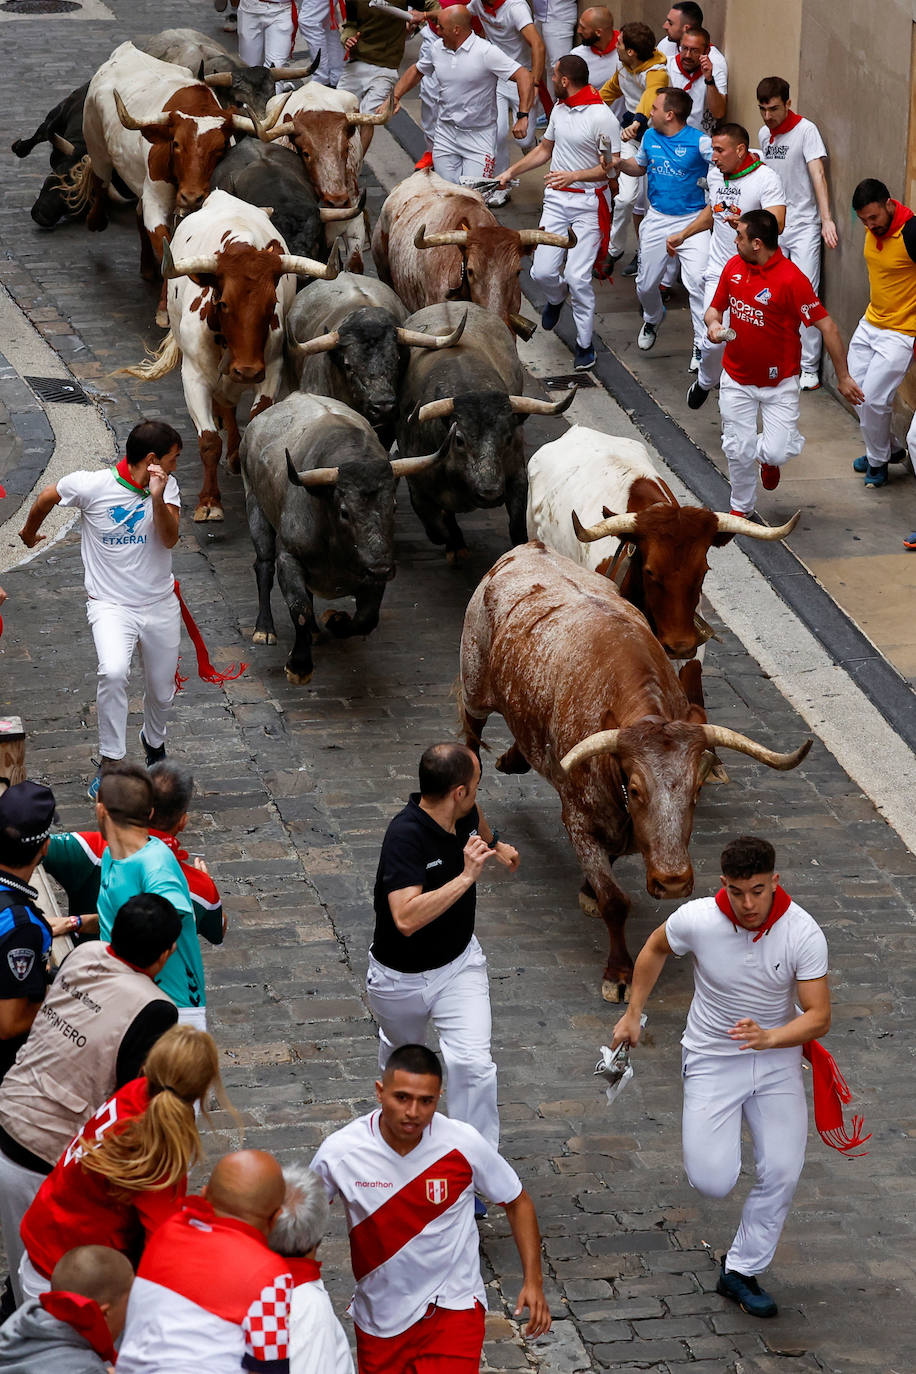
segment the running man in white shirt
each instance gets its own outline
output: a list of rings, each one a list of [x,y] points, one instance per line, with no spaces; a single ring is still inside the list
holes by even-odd
[[[466,10],[482,26],[485,39],[513,60],[517,67],[525,67],[530,70],[535,88],[543,81],[545,54],[544,41],[534,23],[527,0],[470,0]],[[497,133],[498,159],[503,156],[511,122],[511,112],[519,106],[519,91],[511,81],[502,78],[497,85]],[[536,134],[536,116],[532,105],[525,134],[517,140],[519,147],[526,151],[534,145]]]
[[[676,53],[667,59],[669,85],[685,90],[691,98],[693,107],[686,123],[709,135],[718,121],[724,119],[726,111],[727,79],[727,65],[722,54],[712,46],[709,32],[703,27],[691,27],[684,30]]]
[[[588,80],[588,66],[582,57],[569,54],[559,59],[553,71],[554,104],[545,135],[540,144],[498,178],[503,185],[509,178],[551,160],[551,169],[545,176],[546,189],[540,227],[554,234],[573,230],[578,242],[569,250],[540,245],[535,251],[531,271],[532,280],[543,288],[548,302],[542,313],[542,326],[549,331],[555,327],[568,293],[576,326],[575,369],[584,371],[596,362],[592,339],[595,304],[592,270],[606,255],[611,216],[603,185],[607,176],[607,166],[616,167],[621,147],[619,123]]]
[[[514,1170],[473,1127],[437,1113],[443,1075],[437,1056],[423,1045],[405,1045],[394,1051],[375,1090],[380,1108],[336,1131],[321,1144],[310,1166],[325,1184],[330,1199],[340,1195],[346,1211],[352,1266],[357,1285],[349,1309],[356,1327],[359,1374],[385,1374],[422,1367],[424,1374],[471,1374],[479,1368],[487,1300],[479,1262],[479,1240],[474,1218],[474,1195],[477,1190],[504,1207],[522,1264],[523,1283],[514,1315],[530,1311],[525,1334],[533,1338],[550,1330],[551,1318],[543,1290],[539,1232],[534,1206]]]
[[[534,91],[531,73],[503,52],[474,33],[468,9],[463,5],[452,5],[437,18],[442,37],[425,45],[417,62],[403,73],[394,89],[396,111],[401,98],[425,77],[434,76],[437,84],[439,107],[433,142],[433,163],[436,173],[455,184],[463,177],[482,179],[494,177],[497,139],[497,90],[499,79],[512,80],[518,88],[518,118],[511,131],[518,140],[526,136]]]
[[[722,853],[722,888],[715,897],[694,900],[681,907],[650,935],[636,962],[629,1007],[614,1029],[613,1045],[639,1042],[641,1013],[669,955],[692,955],[695,990],[682,1040],[684,1166],[691,1185],[705,1196],[723,1198],[733,1190],[740,1173],[742,1121],[747,1125],[753,1142],[757,1180],[745,1203],[738,1231],[722,1262],[717,1291],[757,1317],[775,1317],[778,1306],[756,1280],[773,1258],[803,1168],[807,1136],[807,1107],[801,1069],[802,1047],[830,1028],[827,942],[815,920],[780,887],[773,846],[762,838],[745,836],[731,842]]]
[[[758,107],[764,123],[758,135],[765,164],[778,173],[785,189],[787,209],[785,228],[781,236],[780,248],[810,281],[816,293],[820,283],[822,241],[829,248],[836,248],[838,243],[837,229],[831,213],[825,166],[827,151],[819,131],[812,122],[790,110],[790,85],[781,77],[766,77],[757,86]],[[802,327],[801,390],[814,390],[820,386],[819,369],[823,341],[820,332],[812,327]]]
[[[767,209],[776,217],[779,232],[784,228],[786,215],[785,194],[780,177],[749,151],[750,136],[742,125],[727,123],[719,127],[712,137],[712,163],[707,176],[707,205],[690,224],[668,238],[668,251],[674,254],[691,235],[712,231],[704,284],[704,313],[717,289],[722,270],[735,251],[735,233],[740,216],[754,209]],[[690,409],[699,409],[720,380],[724,343],[714,343],[703,334],[697,379],[688,391],[687,399]]]
[[[163,421],[142,421],[128,435],[125,457],[108,469],[72,473],[45,487],[33,504],[19,537],[31,549],[46,537],[38,533],[43,520],[58,503],[81,511],[81,553],[88,599],[87,612],[99,662],[97,695],[100,765],[88,791],[91,800],[96,801],[102,772],[109,763],[125,758],[129,675],[134,648],[140,645],[144,672],[144,721],[140,736],[148,766],[164,758],[167,721],[174,695],[180,633],[180,608],[174,589],[171,552],[179,538],[180,495],[174,472],[183,441],[177,431]]]

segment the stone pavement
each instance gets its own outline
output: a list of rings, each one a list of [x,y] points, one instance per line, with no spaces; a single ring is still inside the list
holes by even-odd
[[[520,873],[480,884],[480,935],[490,960],[504,1149],[523,1176],[540,1214],[556,1333],[528,1348],[511,1319],[519,1277],[505,1220],[491,1216],[480,1228],[491,1305],[485,1360],[489,1369],[694,1371],[698,1374],[904,1371],[912,1367],[916,1283],[908,1208],[912,1185],[913,911],[909,889],[916,862],[826,752],[818,746],[796,772],[778,776],[739,756],[728,761],[732,784],[703,793],[692,844],[699,893],[714,889],[721,844],[746,829],[772,835],[789,889],[822,920],[830,942],[836,1014],[830,1039],[873,1134],[866,1160],[844,1160],[812,1138],[810,1157],[770,1280],[782,1306],[776,1321],[757,1324],[714,1294],[714,1259],[731,1237],[741,1198],[710,1204],[687,1188],[679,1160],[678,1037],[689,998],[689,968],[670,966],[650,1007],[649,1033],[628,1092],[609,1110],[591,1070],[615,1016],[598,994],[605,942],[603,928],[577,911],[578,876],[552,790],[536,777],[502,778],[486,767],[481,797],[488,816],[523,854]],[[231,929],[224,947],[205,950],[211,1014],[231,1096],[246,1116],[248,1144],[305,1156],[325,1134],[370,1105],[374,1073],[374,1037],[362,993],[377,849],[384,825],[414,785],[416,756],[431,739],[452,734],[458,635],[467,597],[507,542],[501,513],[465,518],[472,557],[455,569],[427,544],[405,500],[398,514],[399,573],[385,597],[380,627],[369,640],[320,644],[312,684],[293,688],[282,674],[289,633],[277,598],[278,647],[252,648],[255,590],[238,482],[226,478],[226,526],[196,530],[186,521],[175,567],[217,664],[248,657],[249,673],[222,691],[191,679],[177,704],[171,750],[194,767],[200,788],[190,849],[204,852],[225,894]],[[151,342],[152,292],[136,278],[136,241],[129,215],[99,238],[75,227],[40,235],[24,212],[40,169],[26,164],[6,185],[0,228],[7,286],[83,378],[94,379],[115,397],[105,410],[122,437],[141,411],[178,422],[189,444],[181,468],[186,496],[193,496],[197,460],[176,376],[145,390],[106,375]],[[26,717],[31,772],[54,786],[65,826],[91,824],[85,793],[94,748],[94,661],[85,627],[78,548],[73,536],[3,579],[10,596],[0,654],[0,708]],[[782,749],[805,734],[800,721],[722,626],[706,660],[710,718]],[[47,31],[37,19],[17,26],[17,72],[2,95],[11,134],[27,127],[21,90],[75,85],[123,34],[118,26],[84,22],[46,70]],[[629,943],[634,950],[671,907],[648,899],[639,862],[621,862],[621,879],[634,898]],[[340,1215],[323,1252],[332,1294],[342,1308],[350,1284]],[[187,19],[184,7],[118,6],[136,32]],[[543,422],[527,434],[532,446],[559,432],[559,422]],[[227,1147],[228,1136],[207,1139],[210,1159]],[[495,719],[487,736],[496,748],[506,733]],[[370,212],[382,195],[370,182]]]

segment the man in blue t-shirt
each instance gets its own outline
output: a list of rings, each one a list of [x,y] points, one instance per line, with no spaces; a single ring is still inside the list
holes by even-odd
[[[705,179],[712,151],[710,138],[686,123],[693,107],[690,96],[683,90],[668,86],[657,93],[650,114],[650,126],[634,156],[620,161],[619,170],[634,176],[647,175],[649,209],[640,231],[639,266],[636,282],[637,295],[643,312],[643,324],[638,337],[638,347],[646,352],[653,347],[665,312],[660,287],[669,259],[668,238],[693,221],[706,204]],[[703,280],[709,249],[709,233],[701,233],[686,239],[676,252],[684,285],[688,293],[693,326],[695,356],[698,362],[700,341],[706,331],[703,316]]]

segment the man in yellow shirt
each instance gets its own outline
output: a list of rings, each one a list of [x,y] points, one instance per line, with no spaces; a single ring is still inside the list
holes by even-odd
[[[864,474],[865,487],[879,488],[887,483],[890,458],[905,458],[905,452],[891,453],[891,414],[894,395],[912,362],[916,340],[916,218],[912,210],[892,198],[885,183],[871,178],[860,181],[853,194],[852,206],[866,230],[864,255],[869,277],[870,297],[866,311],[855,331],[848,350],[849,372],[866,397],[858,411],[866,452],[852,464],[855,471]],[[916,442],[916,426],[910,430]]]

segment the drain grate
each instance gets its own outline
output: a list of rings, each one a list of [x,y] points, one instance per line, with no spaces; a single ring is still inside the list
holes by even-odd
[[[571,390],[574,385],[580,388],[592,388],[596,386],[595,378],[586,372],[576,372],[569,374],[563,374],[542,379],[543,385],[550,390]]]
[[[60,378],[52,377],[45,377],[25,376],[24,379],[39,398],[44,401],[84,405],[89,404],[89,399],[80,386],[75,382]]]
[[[75,0],[6,0],[0,6],[0,10],[6,13],[23,15],[32,14],[56,14],[76,11],[81,9],[82,5]]]

